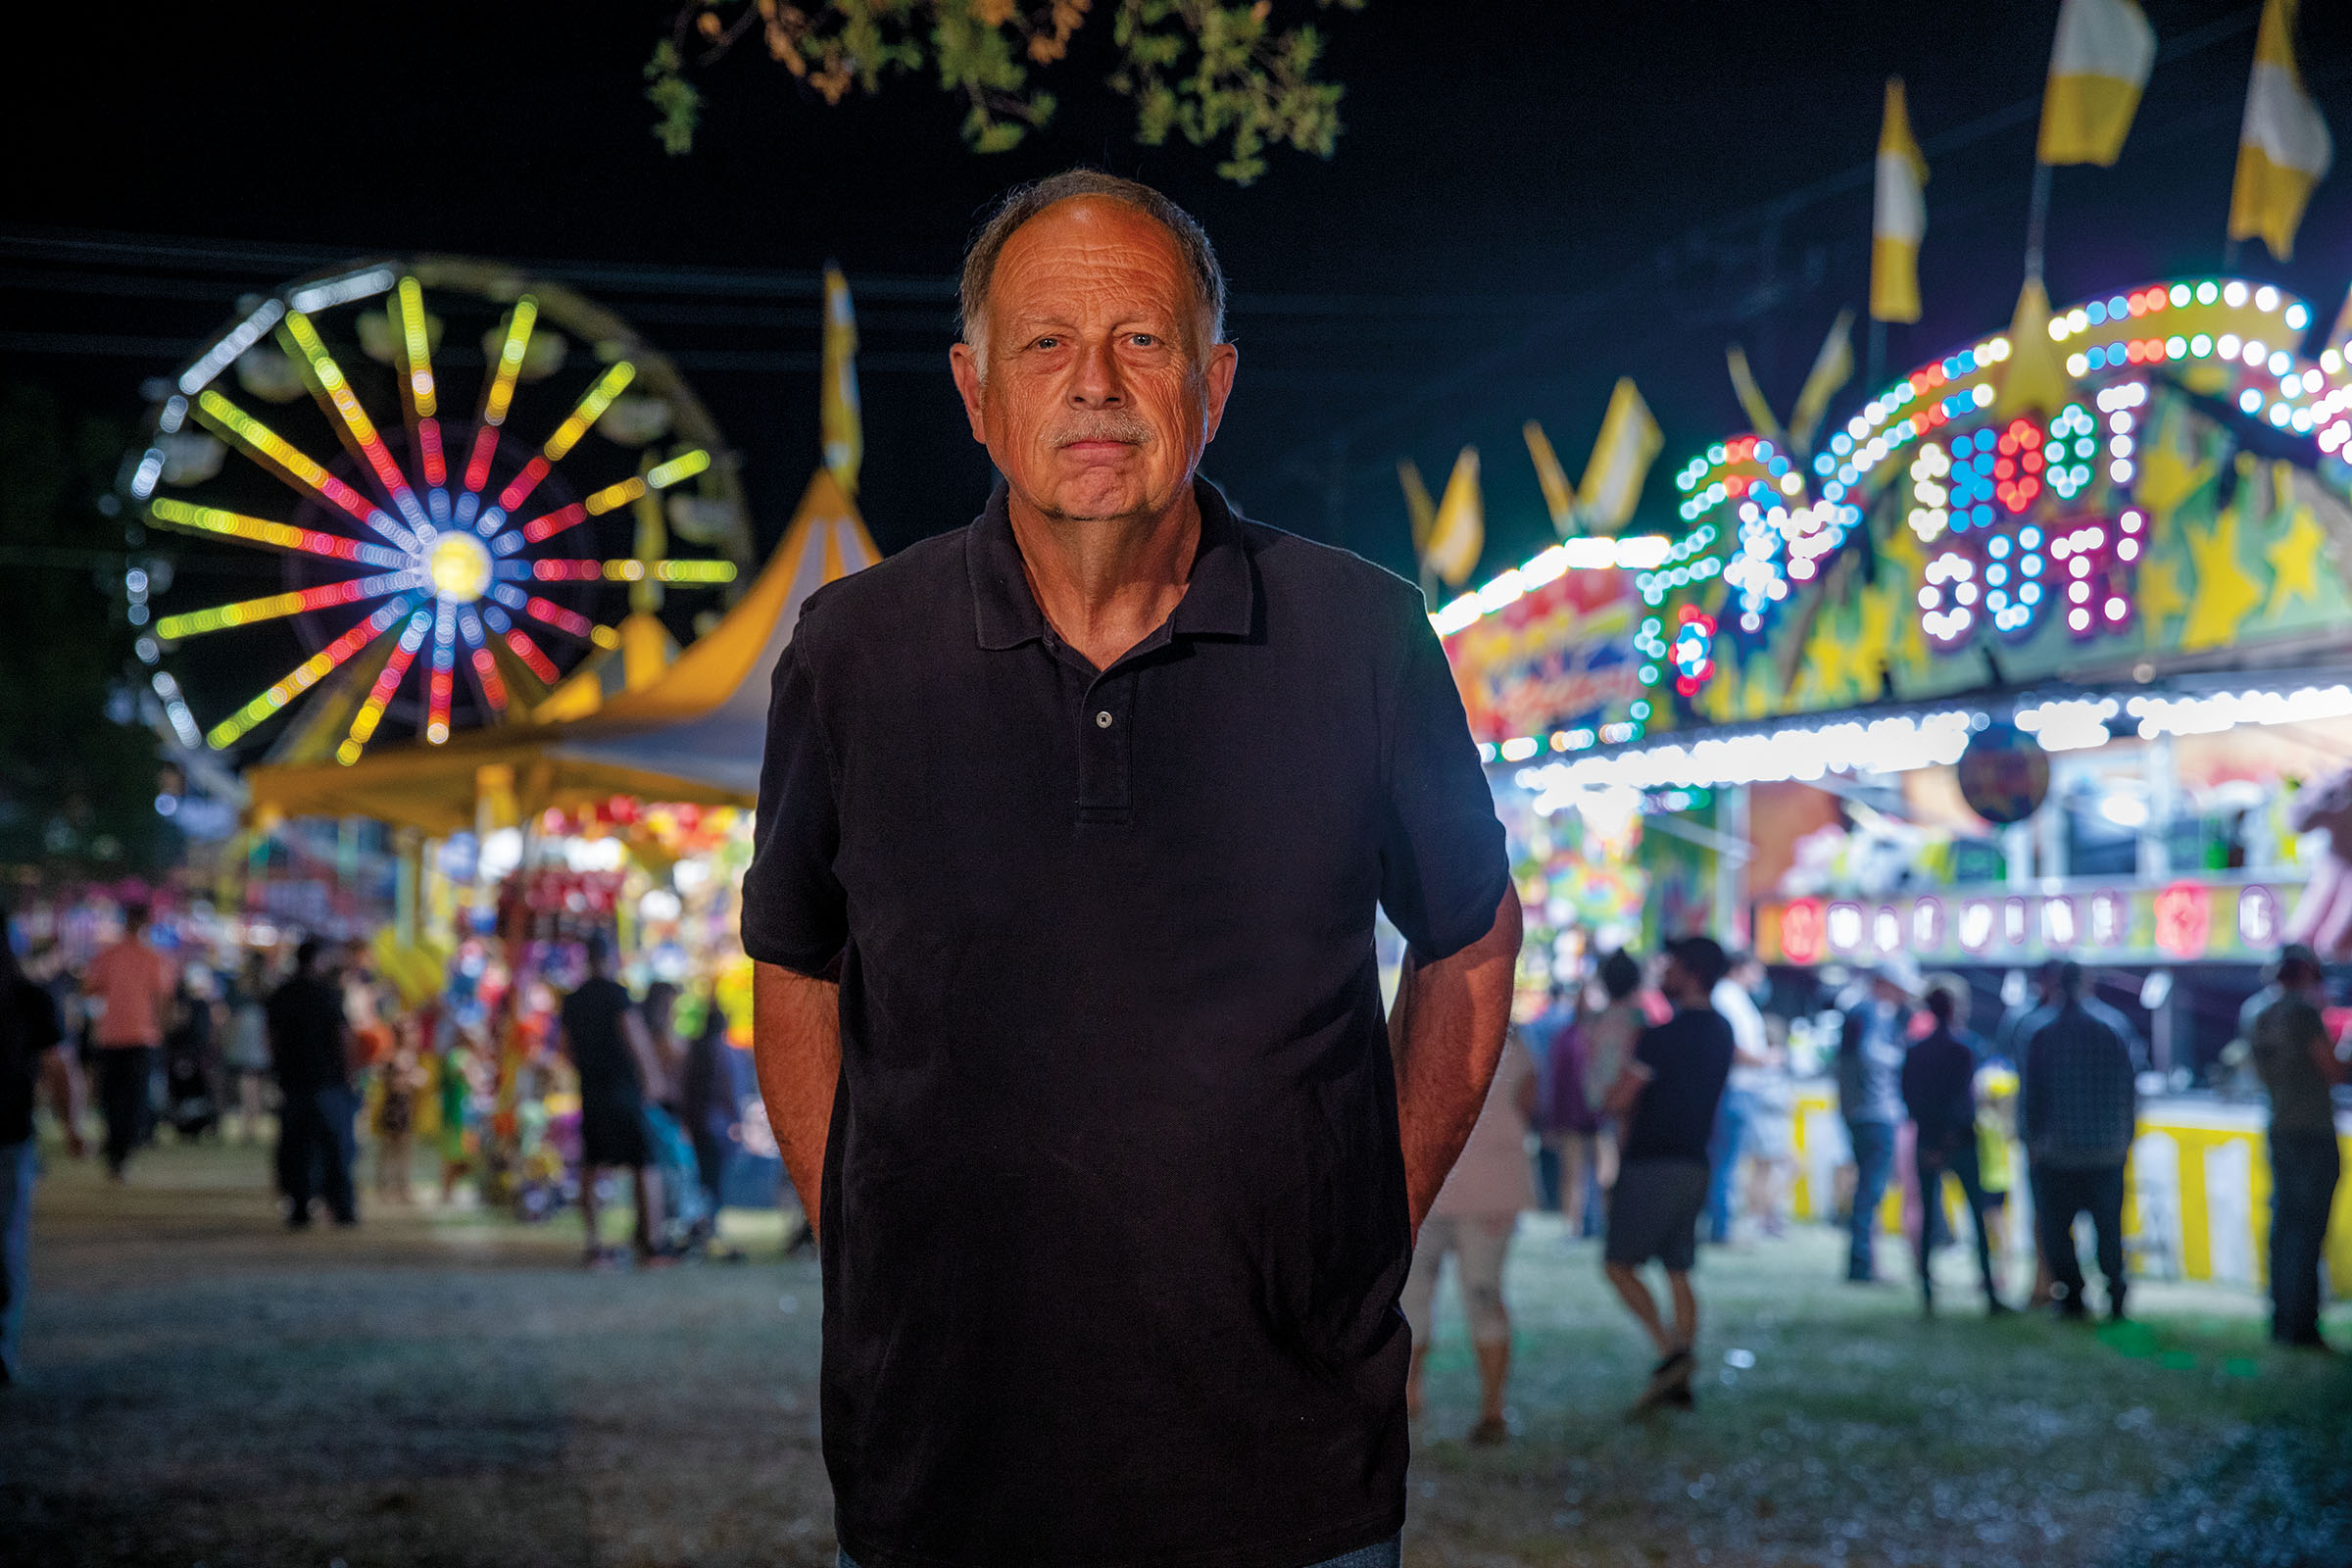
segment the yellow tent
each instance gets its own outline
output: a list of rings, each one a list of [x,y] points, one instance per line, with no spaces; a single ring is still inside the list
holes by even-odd
[[[467,731],[437,747],[415,743],[372,751],[351,765],[318,761],[260,765],[245,774],[256,815],[361,815],[437,835],[488,825],[509,825],[552,807],[568,808],[622,793],[664,802],[747,806],[755,803],[764,740],[769,674],[791,634],[802,605],[816,588],[874,563],[880,554],[829,469],[817,469],[782,541],[746,594],[710,631],[686,648],[657,679],[639,690],[564,703],[565,716]]]

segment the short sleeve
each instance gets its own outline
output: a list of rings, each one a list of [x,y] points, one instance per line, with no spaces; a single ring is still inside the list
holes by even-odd
[[[1380,903],[1420,961],[1442,960],[1488,933],[1510,878],[1503,832],[1445,653],[1415,599],[1401,634],[1404,645],[1399,673],[1389,696]]]
[[[840,831],[831,762],[801,637],[796,634],[779,660],[774,674],[756,819],[755,854],[743,883],[742,941],[749,957],[812,976],[826,974],[847,943],[846,895],[833,870]]]

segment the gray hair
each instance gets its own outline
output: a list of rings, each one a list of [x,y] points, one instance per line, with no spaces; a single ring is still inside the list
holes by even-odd
[[[1054,205],[1077,198],[1096,197],[1119,203],[1160,224],[1174,240],[1191,278],[1206,329],[1205,346],[1224,342],[1225,281],[1210,241],[1200,223],[1169,198],[1146,184],[1098,171],[1076,168],[1008,190],[966,248],[959,289],[959,330],[963,340],[985,359],[985,316],[990,285],[1003,249],[1019,228]]]

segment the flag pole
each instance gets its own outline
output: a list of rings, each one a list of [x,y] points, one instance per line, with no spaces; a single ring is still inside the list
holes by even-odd
[[[2046,224],[2050,195],[2051,166],[2036,160],[2031,192],[2025,268],[2027,278],[2039,282],[2043,277]]]

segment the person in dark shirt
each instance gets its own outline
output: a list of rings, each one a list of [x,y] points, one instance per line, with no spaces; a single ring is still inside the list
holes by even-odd
[[[635,1200],[633,1239],[639,1262],[650,1264],[662,1255],[656,1242],[662,1199],[644,1120],[648,1085],[659,1086],[662,1079],[650,1031],[627,990],[610,975],[612,950],[601,932],[587,943],[588,978],[563,1001],[560,1025],[561,1045],[577,1071],[581,1103],[582,1163],[579,1198],[586,1234],[585,1263],[596,1268],[613,1261],[599,1240],[598,1181],[606,1169],[624,1168],[631,1172]]]
[[[2312,948],[2298,944],[2284,949],[2276,966],[2274,984],[2250,1003],[2249,1056],[2270,1097],[2271,1118],[2267,1142],[2272,1169],[2271,1286],[2273,1302],[2272,1339],[2301,1348],[2328,1349],[2319,1326],[2321,1262],[2341,1165],[2331,1088],[2352,1078],[2328,1030],[2322,1011],[2328,1002],[2324,971]]]
[[[1926,1004],[1934,1023],[1930,1034],[1910,1047],[1901,1068],[1900,1093],[1915,1133],[1915,1170],[1924,1212],[1916,1246],[1924,1313],[1935,1315],[1933,1253],[1944,1239],[1943,1179],[1946,1172],[1959,1179],[1975,1228],[1977,1257],[1990,1315],[2010,1310],[2000,1298],[1992,1259],[1986,1214],[1990,1201],[1981,1179],[1973,1088],[1982,1044],[1957,1026],[1959,1000],[1951,985],[1939,983],[1927,990]]]
[[[0,920],[0,1388],[15,1382],[20,1374],[19,1342],[29,1277],[30,1212],[36,1166],[33,1113],[38,1089],[45,1079],[57,1094],[56,1109],[70,1130],[78,1122],[79,1107],[59,1048],[65,1040],[59,1010],[48,991],[24,975],[11,944],[5,920]]]
[[[1667,944],[1658,989],[1677,1009],[1671,1019],[1645,1030],[1608,1098],[1609,1108],[1624,1128],[1616,1185],[1610,1190],[1604,1261],[1606,1275],[1660,1353],[1635,1413],[1664,1402],[1689,1407],[1699,1309],[1689,1278],[1695,1256],[1697,1219],[1705,1203],[1710,1174],[1708,1152],[1720,1099],[1736,1052],[1731,1025],[1711,1007],[1708,997],[1729,968],[1722,947],[1706,937],[1687,937]],[[1672,1329],[1664,1324],[1640,1269],[1654,1257],[1664,1265],[1673,1303]]]
[[[310,1225],[313,1195],[322,1194],[336,1225],[349,1226],[358,1222],[351,1169],[356,1155],[354,1125],[358,1102],[351,1087],[350,1036],[340,983],[320,969],[321,943],[308,937],[297,948],[295,972],[271,995],[266,1009],[270,1057],[282,1098],[277,1164],[280,1186],[288,1204],[286,1224],[297,1231]]]
[[[1417,590],[1367,562],[1250,520],[1197,471],[1239,363],[1221,328],[1223,285],[1200,225],[1149,186],[1081,169],[1012,192],[969,247],[954,368],[970,425],[1001,476],[980,517],[812,593],[776,663],[742,936],[755,971],[755,1050],[764,1107],[795,1188],[816,1217],[823,1273],[822,1437],[844,1560],[870,1568],[1149,1564],[1257,1568],[1397,1562],[1407,1498],[1409,1327],[1396,1309],[1416,1232],[1476,1122],[1503,1048],[1522,923],[1502,830],[1446,660]],[[1407,943],[1393,1004],[1384,1008],[1374,922],[1383,910]]]
[[[2130,1024],[2111,1008],[2084,994],[2084,976],[2080,964],[2066,960],[2058,970],[2058,1006],[2042,1014],[2024,1044],[2018,1132],[2028,1153],[2040,1250],[2054,1276],[2053,1293],[2060,1315],[2072,1320],[2086,1317],[2082,1273],[2072,1230],[2077,1213],[2090,1212],[2111,1320],[2123,1320],[2127,1291],[2122,1226],[2125,1168],[2135,1132],[2137,1039]]]

